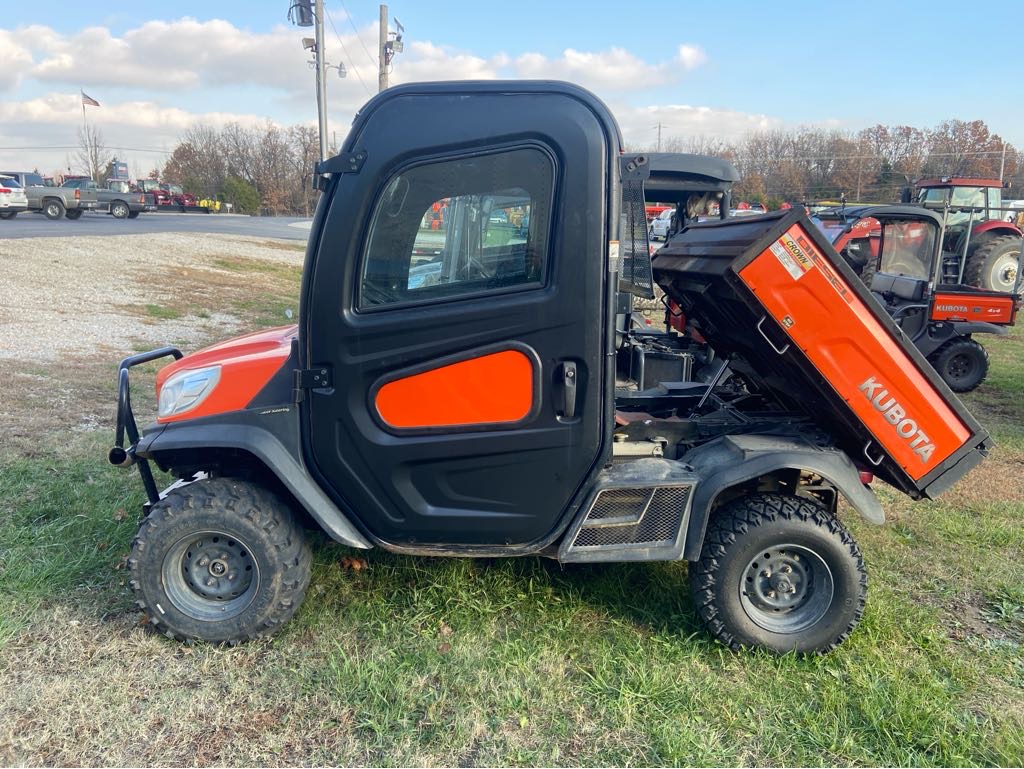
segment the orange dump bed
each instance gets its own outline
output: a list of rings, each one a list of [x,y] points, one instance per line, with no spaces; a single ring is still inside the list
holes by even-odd
[[[691,226],[655,255],[655,280],[699,325],[702,334],[719,354],[733,356],[736,369],[755,379],[789,409],[810,418],[859,464],[915,497],[937,495],[981,460],[988,448],[988,436],[913,346],[904,339],[885,311],[800,211]]]

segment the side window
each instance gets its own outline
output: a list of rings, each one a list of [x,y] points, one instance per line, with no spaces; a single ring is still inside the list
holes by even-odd
[[[525,148],[424,164],[402,172],[391,179],[376,202],[367,249],[364,256],[358,305],[361,309],[539,287],[544,281],[554,176],[552,159],[540,149]]]

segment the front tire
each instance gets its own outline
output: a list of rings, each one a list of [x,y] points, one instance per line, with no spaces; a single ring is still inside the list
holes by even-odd
[[[49,199],[43,202],[43,212],[46,217],[51,220],[58,220],[64,216],[66,211],[62,202],[55,199]]]
[[[9,211],[0,213],[0,219],[6,220],[13,219],[17,216],[18,212],[16,211]]]
[[[264,487],[234,479],[205,479],[173,490],[153,507],[140,526],[128,560],[130,581],[138,606],[148,615],[150,624],[167,635],[182,641],[200,640],[215,643],[237,643],[273,633],[293,616],[301,603],[310,577],[311,551],[288,506]]]
[[[860,551],[850,532],[820,503],[807,498],[780,494],[757,494],[735,500],[716,511],[707,531],[700,559],[690,566],[691,595],[703,624],[717,640],[734,650],[746,647],[758,647],[779,653],[824,654],[847,638],[861,618],[866,598],[867,576]]]
[[[961,337],[946,343],[929,357],[929,361],[949,388],[956,393],[964,393],[976,389],[986,378],[989,368],[989,361],[987,352],[981,344],[971,338]]]

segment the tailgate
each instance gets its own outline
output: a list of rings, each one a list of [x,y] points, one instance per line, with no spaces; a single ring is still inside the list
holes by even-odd
[[[799,210],[693,226],[676,236],[654,259],[654,279],[699,325],[702,333],[719,354],[735,356],[749,367],[749,372],[787,408],[804,413],[835,439],[854,461],[914,497],[938,495],[979,462],[988,450],[988,436],[808,219]]]

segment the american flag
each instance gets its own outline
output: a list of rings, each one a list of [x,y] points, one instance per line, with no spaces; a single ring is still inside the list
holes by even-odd
[[[81,96],[83,108],[87,105],[91,106],[100,107],[100,103],[95,99],[85,94],[84,91],[81,91]]]

